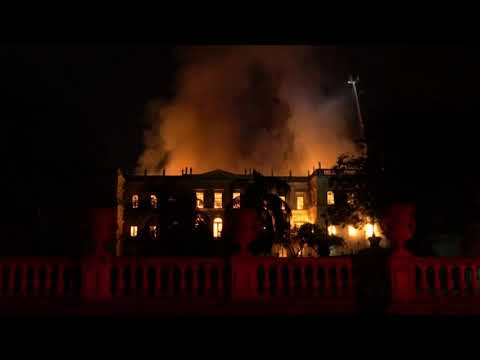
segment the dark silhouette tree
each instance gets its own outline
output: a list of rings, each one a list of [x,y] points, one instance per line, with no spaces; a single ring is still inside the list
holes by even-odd
[[[253,173],[253,181],[246,188],[244,194],[241,195],[241,209],[235,209],[233,206],[235,199],[227,205],[227,213],[226,211],[227,222],[231,224],[234,220],[235,212],[242,209],[249,209],[255,211],[257,220],[257,237],[249,246],[249,251],[255,255],[270,255],[272,247],[274,243],[279,243],[283,244],[288,243],[289,239],[290,221],[291,211],[287,203],[282,200],[279,196],[288,194],[291,190],[287,182],[275,177],[266,177],[255,171]],[[231,232],[233,228],[229,228],[224,235],[228,238],[232,236]]]
[[[334,172],[330,180],[330,185],[335,196],[335,201],[333,205],[329,205],[326,215],[328,223],[344,226],[348,224],[357,228],[368,223],[374,224],[378,222],[381,216],[384,205],[382,200],[384,192],[384,181],[383,170],[375,163],[367,157],[363,155],[356,156],[348,154],[342,154],[338,159],[336,164],[333,168]]]

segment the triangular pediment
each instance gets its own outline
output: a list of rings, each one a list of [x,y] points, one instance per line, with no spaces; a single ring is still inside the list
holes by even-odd
[[[239,175],[229,172],[219,169],[215,169],[215,170],[201,174],[201,176],[207,177],[222,178],[229,178],[236,177]]]

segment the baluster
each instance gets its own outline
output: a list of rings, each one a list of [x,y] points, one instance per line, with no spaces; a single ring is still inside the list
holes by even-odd
[[[465,295],[467,291],[466,280],[465,281],[466,273],[466,266],[462,264],[459,268],[459,287],[460,295]]]
[[[156,295],[160,295],[161,293],[161,284],[162,286],[161,277],[162,273],[161,272],[162,269],[159,265],[158,269],[156,269],[155,273],[156,277],[155,278],[155,293]]]
[[[220,294],[223,294],[224,288],[224,274],[225,270],[224,266],[220,266],[219,268],[218,266],[218,289]]]
[[[320,285],[319,278],[318,274],[319,268],[315,266],[312,267],[312,272],[313,290],[313,295],[315,296],[319,293],[319,289]]]
[[[168,290],[167,288],[169,296],[173,296],[174,294],[175,289],[174,282],[174,268],[173,266],[169,268],[167,268],[168,278],[168,286],[167,284]]]
[[[183,265],[180,271],[180,290],[182,295],[185,295],[187,291],[187,277],[188,267],[185,265]]]
[[[211,265],[207,263],[204,268],[205,272],[205,294],[203,295],[209,295],[211,292],[211,283],[212,269]]]
[[[453,267],[447,265],[447,294],[451,292],[453,289],[453,273],[452,271]]]
[[[137,295],[137,272],[137,265],[136,263],[132,263],[130,269],[131,269],[130,278],[130,290],[132,295]]]
[[[471,286],[470,288],[472,296],[475,292],[475,284],[474,286],[475,278],[475,268],[473,264],[470,264],[469,266],[471,270]]]
[[[197,296],[198,295],[199,283],[199,272],[200,268],[199,266],[195,264],[196,265],[192,265],[192,278],[193,284],[192,294],[193,296]]]
[[[441,292],[441,280],[440,282],[441,266],[439,265],[435,265],[434,268],[434,276],[435,274],[434,281],[434,294],[439,295]]]
[[[186,280],[187,268],[183,265],[181,265],[180,272],[180,294],[183,295],[185,294],[186,288]]]
[[[27,290],[28,284],[28,267],[26,264],[20,267],[21,271],[20,276],[20,292],[22,296],[27,296],[28,294],[28,288]]]
[[[58,296],[63,296],[65,292],[64,285],[64,274],[65,268],[63,265],[59,265],[58,268],[58,278],[57,283],[58,287],[57,292]]]
[[[38,267],[34,267],[33,270],[33,294],[34,296],[38,296],[40,291],[40,272],[41,268],[40,266]]]
[[[148,296],[149,294],[149,290],[148,271],[148,267],[146,266],[142,266],[143,276],[143,292],[144,296]]]
[[[300,269],[300,290],[302,295],[305,294],[306,290],[306,267],[302,264],[301,268]]]
[[[427,271],[427,267],[424,265],[418,265],[418,270],[420,274],[418,280],[418,292],[421,296],[426,294],[428,290]]]
[[[473,295],[475,295],[477,291],[478,287],[477,278],[477,267],[474,265],[472,265],[472,291]]]
[[[278,265],[277,268],[277,281],[276,288],[278,289],[277,294],[278,295],[283,295],[284,286],[283,281],[282,265]]]
[[[419,287],[420,295],[424,295],[428,293],[427,271],[427,267],[423,265],[421,265],[420,268],[420,276],[419,283],[420,281]]]
[[[327,267],[325,267],[325,296],[330,296],[332,292],[331,287],[331,274],[330,270],[327,265]]]
[[[288,266],[288,287],[289,295],[291,295],[293,294],[295,289],[294,272],[294,267],[292,266]]]
[[[252,292],[257,299],[259,299],[261,294],[260,289],[260,278],[258,277],[259,269],[258,265],[252,265],[252,267],[247,269],[246,274],[247,283],[249,287],[248,290]]]
[[[270,272],[270,268],[268,265],[264,265],[264,275],[265,279],[264,284],[264,294],[262,294],[266,297],[269,297],[271,293],[270,294],[271,289]]]
[[[3,282],[4,276],[4,266],[0,265],[0,296],[3,296],[4,294],[3,288],[4,284],[4,280]]]
[[[347,278],[348,284],[348,295],[351,296],[353,295],[353,276],[352,265],[350,262],[347,267],[347,271],[348,280]]]
[[[52,287],[52,267],[49,265],[47,265],[45,276],[45,292],[47,296],[49,296],[51,295]]]
[[[117,272],[117,287],[116,285],[117,291],[117,295],[120,296],[124,296],[125,294],[125,283],[124,270],[121,265],[117,265],[119,266],[116,266]]]
[[[10,296],[14,296],[15,294],[15,273],[16,269],[15,265],[12,265],[10,269],[9,280],[8,289],[8,293]]]
[[[339,296],[343,294],[342,279],[342,267],[340,266],[336,266],[336,292],[337,296]]]

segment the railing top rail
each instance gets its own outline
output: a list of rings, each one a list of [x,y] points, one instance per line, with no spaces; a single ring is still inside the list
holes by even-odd
[[[252,264],[263,265],[283,265],[306,266],[343,266],[352,264],[352,258],[347,256],[343,257],[340,256],[336,257],[313,257],[291,258],[267,257],[253,257],[245,257],[241,260]]]
[[[456,257],[425,257],[427,258],[412,257],[409,261],[412,265],[425,266],[452,266],[461,265],[480,266],[480,258]]]
[[[167,265],[172,266],[176,265],[181,266],[193,266],[206,265],[223,266],[226,259],[219,257],[214,258],[188,257],[114,257],[104,260],[93,258],[87,258],[77,261],[67,258],[45,257],[5,257],[0,259],[0,266],[20,266],[24,267],[55,266],[59,265],[66,266],[78,265],[84,263],[98,262],[115,265],[152,266]],[[243,262],[249,263],[253,265],[265,265],[263,266],[276,265],[311,266],[347,266],[352,264],[352,257],[328,257],[310,258],[306,257],[302,258],[287,258],[247,256],[249,257],[232,257],[231,260],[239,259]],[[424,264],[432,264],[435,262],[424,262]],[[480,259],[476,261],[480,266]],[[471,263],[465,261],[462,263]]]
[[[177,265],[181,266],[188,265],[205,265],[209,264],[216,265],[223,265],[225,260],[222,258],[211,258],[189,257],[154,257],[150,258],[146,257],[145,258],[133,257],[115,257],[111,259],[110,263],[117,265],[159,265],[163,264],[168,265]]]
[[[44,257],[32,256],[12,257],[0,257],[0,266],[5,265],[33,266],[39,266],[48,265],[52,266],[57,265],[72,265],[77,264],[80,262],[64,257]]]

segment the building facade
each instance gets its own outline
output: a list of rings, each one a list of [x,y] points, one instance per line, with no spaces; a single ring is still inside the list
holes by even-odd
[[[243,174],[236,174],[220,170],[197,174],[192,173],[192,169],[183,169],[182,175],[150,174],[125,174],[119,171],[117,181],[117,254],[121,256],[126,245],[134,243],[141,238],[153,242],[161,242],[166,236],[171,237],[168,232],[179,220],[172,215],[183,211],[187,220],[190,214],[194,214],[195,221],[201,220],[210,226],[214,239],[220,239],[225,219],[225,209],[229,207],[238,208],[242,206],[241,198],[246,188],[254,179],[253,174],[247,171]],[[290,221],[292,229],[299,228],[302,224],[310,223],[325,227],[325,214],[328,206],[334,204],[335,196],[329,187],[329,178],[332,173],[327,169],[316,169],[306,176],[275,176],[289,184],[290,189],[289,193],[277,193],[288,205],[292,212]],[[367,238],[371,235],[373,228],[357,229],[332,225],[328,225],[328,233],[343,237],[351,248],[362,248],[368,246]]]

